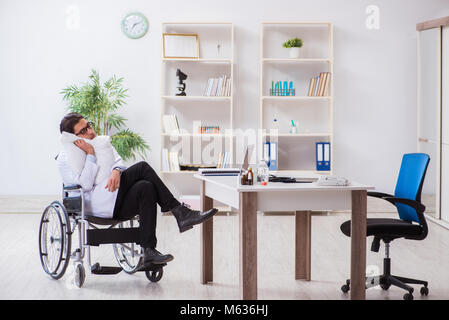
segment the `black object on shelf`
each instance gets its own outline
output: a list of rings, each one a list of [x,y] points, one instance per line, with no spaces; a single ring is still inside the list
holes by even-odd
[[[176,74],[179,80],[179,86],[177,87],[180,92],[175,95],[178,96],[186,96],[185,89],[186,89],[186,85],[183,81],[187,79],[187,75],[184,73],[179,69],[177,69]]]

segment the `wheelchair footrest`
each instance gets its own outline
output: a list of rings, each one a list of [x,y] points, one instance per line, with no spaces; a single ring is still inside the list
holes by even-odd
[[[159,264],[155,264],[149,263],[151,264],[147,264],[140,267],[137,271],[155,271],[167,265],[167,263]]]
[[[95,263],[92,267],[91,269],[91,273],[94,274],[112,275],[120,273],[123,269],[121,267],[107,266],[100,266],[100,264],[99,263]]]

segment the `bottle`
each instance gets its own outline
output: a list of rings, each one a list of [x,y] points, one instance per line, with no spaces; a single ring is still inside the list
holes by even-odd
[[[241,178],[240,176],[241,182],[240,180],[241,185],[247,185],[248,183],[248,174],[243,170],[241,173]]]
[[[298,133],[297,129],[297,125],[295,121],[291,120],[290,131],[291,134],[295,134]]]
[[[248,170],[248,185],[253,185],[254,179],[254,175],[251,167],[249,167]]]
[[[257,181],[258,183],[267,182],[268,184],[269,178],[269,169],[265,160],[262,159],[259,163],[257,169]]]

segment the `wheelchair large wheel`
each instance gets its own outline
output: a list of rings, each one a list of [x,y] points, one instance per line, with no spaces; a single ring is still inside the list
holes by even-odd
[[[64,274],[70,261],[71,239],[70,219],[64,206],[59,201],[54,201],[48,206],[47,206],[42,215],[39,231],[39,249],[41,264],[45,272],[54,279],[60,279]]]
[[[113,249],[115,257],[118,263],[123,269],[126,273],[131,274],[137,272],[143,263],[143,249],[138,245],[134,243],[118,243],[113,245]],[[136,227],[136,224],[138,224],[138,218],[134,218],[134,219],[120,223],[117,228],[129,228]]]

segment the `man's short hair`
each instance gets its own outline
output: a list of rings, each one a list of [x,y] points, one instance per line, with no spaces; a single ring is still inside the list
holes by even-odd
[[[84,118],[83,116],[75,112],[72,112],[64,116],[60,123],[60,130],[61,134],[63,131],[74,134],[74,127],[80,120]]]

